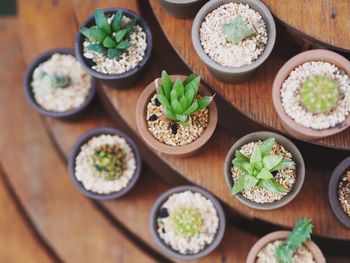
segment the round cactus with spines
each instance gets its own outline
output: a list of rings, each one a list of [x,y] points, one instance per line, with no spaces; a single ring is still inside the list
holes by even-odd
[[[300,96],[303,104],[306,109],[311,112],[317,114],[321,113],[326,114],[333,110],[337,105],[339,97],[339,85],[335,80],[328,76],[314,75],[316,76],[311,77],[302,83]]]
[[[200,213],[197,209],[190,207],[182,207],[184,208],[179,208],[174,214],[173,218],[174,222],[175,231],[179,234],[186,237],[192,237],[196,235],[199,231],[200,228],[202,224],[202,218]]]

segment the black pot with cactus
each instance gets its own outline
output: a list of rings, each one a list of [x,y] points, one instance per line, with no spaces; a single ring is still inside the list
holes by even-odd
[[[133,11],[127,9],[117,8],[110,8],[106,9],[96,9],[95,13],[88,17],[81,26],[75,41],[75,49],[76,57],[88,73],[102,81],[106,84],[118,88],[124,88],[132,86],[140,77],[144,68],[150,57],[152,49],[153,43],[151,31],[149,26],[145,20]],[[95,53],[99,56],[107,59],[114,60],[120,59],[125,52],[130,52],[133,47],[130,41],[130,34],[134,29],[135,26],[140,26],[146,35],[146,48],[141,61],[135,66],[125,72],[116,74],[105,73],[92,68],[97,64],[92,59],[84,56],[84,42],[87,38],[91,43],[85,49]],[[122,17],[125,16],[131,20],[127,23],[122,23]]]

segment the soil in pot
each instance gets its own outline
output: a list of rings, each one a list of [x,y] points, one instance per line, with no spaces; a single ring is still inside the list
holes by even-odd
[[[94,64],[91,68],[98,72],[109,75],[112,74],[122,74],[136,67],[143,59],[145,55],[147,47],[147,36],[144,29],[138,24],[136,18],[131,18],[123,14],[123,11],[117,10],[115,14],[109,15],[106,17],[103,11],[97,8],[95,15],[95,22],[99,27],[93,26],[88,29],[86,28],[81,29],[81,33],[86,37],[83,43],[83,56],[88,59],[92,60]]]
[[[74,175],[77,181],[81,183],[85,190],[89,191],[96,194],[109,194],[118,192],[127,187],[135,174],[137,164],[135,155],[131,146],[126,140],[125,138],[115,134],[101,134],[92,137],[81,146],[77,155],[74,161]]]
[[[200,27],[200,41],[204,51],[211,59],[220,65],[226,67],[242,67],[253,63],[264,51],[267,44],[268,35],[266,25],[262,17],[258,12],[251,8],[247,4],[230,2],[222,5],[207,14]]]
[[[350,170],[347,170],[340,178],[340,180],[338,184],[338,199],[341,207],[349,218],[350,221]]]
[[[283,108],[286,114],[297,123],[304,127],[316,130],[323,130],[335,127],[341,125],[346,119],[350,111],[350,76],[341,68],[328,62],[322,61],[308,61],[293,69],[287,78],[283,82],[280,92],[281,100]]]
[[[73,111],[82,106],[86,100],[92,87],[92,82],[91,78],[83,69],[74,56],[67,54],[54,53],[50,58],[37,66],[33,71],[31,83],[32,90],[36,103],[46,111],[63,113]]]
[[[271,203],[283,199],[292,189],[297,179],[296,166],[292,154],[281,145],[275,142],[274,138],[270,138],[264,141],[259,141],[249,142],[236,151],[235,157],[232,162],[231,172],[234,183],[232,190],[233,195],[239,193],[253,202],[262,204]]]
[[[183,255],[192,255],[197,254],[202,251],[212,243],[217,234],[219,227],[219,217],[215,207],[212,201],[200,193],[188,190],[171,194],[159,208],[158,214],[156,220],[157,234],[163,242],[173,250]]]

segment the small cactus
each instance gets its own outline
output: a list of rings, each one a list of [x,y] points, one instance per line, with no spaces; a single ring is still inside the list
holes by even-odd
[[[94,154],[92,157],[95,168],[100,172],[103,172],[107,180],[112,180],[121,177],[126,168],[126,159],[125,152],[121,148],[116,145],[110,145],[106,144],[98,147],[94,150]]]
[[[300,94],[301,100],[305,108],[309,111],[316,114],[321,113],[326,114],[333,110],[337,105],[339,97],[339,86],[337,82],[330,77],[327,76],[315,75],[302,83],[301,88],[301,92]]]
[[[202,218],[200,213],[197,209],[190,207],[186,208],[179,208],[174,214],[173,220],[174,220],[175,231],[179,234],[186,237],[192,237],[196,235],[199,231],[200,228],[202,224]]]

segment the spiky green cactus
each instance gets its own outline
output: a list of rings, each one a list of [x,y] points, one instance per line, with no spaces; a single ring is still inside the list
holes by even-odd
[[[173,220],[174,220],[175,231],[179,234],[186,237],[192,237],[196,235],[199,231],[200,228],[202,224],[202,218],[200,213],[197,209],[190,207],[182,207],[184,208],[179,208],[174,214]]]
[[[337,82],[330,77],[327,76],[315,75],[302,83],[300,96],[303,104],[307,110],[315,114],[322,113],[326,114],[336,107],[339,97],[339,86]]]
[[[92,157],[95,168],[100,172],[103,172],[107,180],[113,180],[120,177],[126,169],[126,159],[125,152],[119,146],[115,145],[110,145],[106,144],[98,147],[94,150],[94,154]]]

